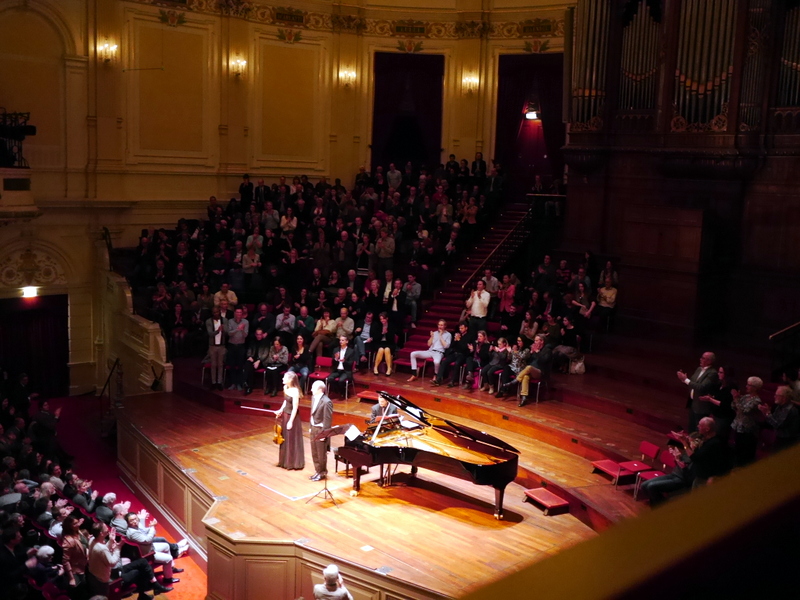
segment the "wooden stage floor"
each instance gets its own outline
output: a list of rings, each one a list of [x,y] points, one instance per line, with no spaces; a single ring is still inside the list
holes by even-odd
[[[339,504],[313,497],[323,486],[308,479],[313,473],[308,445],[307,413],[303,415],[306,447],[306,468],[301,472],[277,468],[278,447],[272,442],[272,418],[224,413],[176,394],[161,393],[127,398],[118,418],[129,422],[184,471],[215,496],[224,498],[210,510],[205,522],[235,539],[288,541],[308,546],[338,559],[383,572],[388,577],[413,583],[447,597],[456,597],[597,534],[573,515],[546,516],[522,499],[524,487],[514,482],[507,487],[502,522],[492,518],[493,489],[421,469],[414,480],[398,474],[392,487],[382,488],[377,485],[378,468],[362,478],[361,494],[351,497],[352,480],[333,472],[333,458],[329,454],[329,488]],[[598,475],[591,475],[587,459],[523,435],[457,418],[460,423],[476,425],[521,449],[520,465],[536,465],[558,481],[601,499],[614,489]],[[368,405],[336,402],[337,422],[351,422],[362,427]],[[341,438],[334,438],[333,445],[341,444]],[[633,509],[620,517],[636,514]]]

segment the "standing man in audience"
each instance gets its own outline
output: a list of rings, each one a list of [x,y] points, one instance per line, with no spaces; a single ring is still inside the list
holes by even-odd
[[[476,289],[472,291],[466,302],[466,306],[469,317],[469,329],[471,333],[476,334],[480,330],[486,329],[486,320],[491,297],[486,288],[485,280],[477,280]]]
[[[234,319],[227,322],[228,342],[228,362],[231,368],[232,372],[233,383],[229,386],[229,390],[243,390],[243,369],[246,349],[245,344],[249,329],[249,322],[243,319],[243,313],[242,309],[237,307],[234,312]]]
[[[332,427],[333,403],[326,393],[325,382],[318,380],[312,384],[312,399],[310,419],[310,434],[312,459],[316,473],[309,478],[313,481],[318,481],[327,477],[327,454],[330,442],[328,438],[323,441],[315,441],[315,437],[322,432]]]
[[[613,281],[611,277],[605,277],[604,282],[604,286],[599,289],[597,295],[597,313],[600,319],[607,324],[607,329],[610,330],[611,324],[611,320],[614,314],[616,305],[618,291],[613,285]]]
[[[687,408],[689,408],[689,420],[688,433],[694,433],[701,418],[711,415],[712,409],[711,403],[701,400],[703,396],[715,394],[719,387],[719,378],[714,364],[716,359],[714,352],[704,352],[701,357],[699,365],[690,378],[683,370],[677,371],[677,379],[689,387],[689,396],[687,400]]]
[[[265,364],[268,356],[271,345],[261,328],[256,328],[254,339],[249,342],[246,352],[246,358],[243,364],[245,395],[251,395],[255,372]]]
[[[221,312],[220,307],[215,306],[212,311],[212,315],[205,323],[209,341],[208,355],[210,359],[211,377],[211,385],[213,390],[215,388],[221,390],[224,379],[224,361],[228,336],[227,331],[227,319],[221,316]]]
[[[770,409],[769,404],[763,403],[758,405],[758,409],[764,414],[766,422],[774,429],[776,437],[775,448],[778,452],[795,444],[800,436],[800,411],[792,401],[793,394],[790,387],[785,385],[777,388],[775,395],[775,404],[774,409]]]
[[[482,152],[476,152],[475,159],[472,163],[471,170],[473,178],[476,184],[482,185],[487,173],[487,164],[483,157]]]
[[[292,306],[287,304],[283,306],[282,313],[278,315],[275,321],[275,327],[277,335],[281,337],[281,343],[285,346],[290,347],[295,334],[296,320],[295,316],[291,314]]]
[[[244,215],[249,211],[249,207],[254,199],[254,187],[252,182],[250,181],[249,174],[243,174],[243,180],[239,187],[241,210]]]
[[[219,306],[222,299],[227,300],[229,306],[235,306],[238,302],[238,298],[236,294],[231,290],[229,285],[227,282],[223,282],[220,287],[220,290],[214,294],[214,306]]]
[[[405,285],[406,298],[405,303],[411,317],[411,328],[416,328],[416,324],[418,311],[418,303],[420,299],[422,290],[421,285],[416,280],[416,275],[410,272],[407,276],[407,282]]]
[[[317,321],[309,313],[307,305],[300,306],[299,315],[295,320],[295,331],[296,335],[302,335],[307,338],[310,338],[314,330]]]
[[[446,329],[446,321],[442,319],[438,321],[437,330],[429,332],[431,333],[428,343],[429,347],[427,351],[413,351],[410,356],[412,375],[407,381],[412,382],[419,378],[420,374],[420,370],[416,364],[419,359],[425,360],[430,359],[434,362],[434,380],[436,380],[440,365],[445,352],[449,347],[452,340],[452,336]]]
[[[330,390],[334,383],[338,383],[343,386],[348,382],[352,382],[353,374],[353,368],[355,360],[355,350],[348,345],[348,338],[344,334],[338,337],[339,342],[339,346],[333,354],[333,361],[332,365],[334,370],[327,377],[327,385]]]

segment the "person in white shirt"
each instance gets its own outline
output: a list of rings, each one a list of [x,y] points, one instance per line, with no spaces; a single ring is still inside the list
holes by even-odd
[[[173,587],[163,585],[156,579],[152,569],[146,559],[140,558],[123,565],[120,556],[120,544],[115,535],[109,536],[109,528],[105,523],[99,522],[92,526],[93,537],[90,543],[88,552],[87,587],[90,595],[107,596],[113,568],[119,569],[120,576],[126,585],[136,583],[139,600],[152,600],[145,592],[148,588],[153,590],[155,595],[161,594],[171,591]]]
[[[469,328],[471,334],[476,335],[478,330],[485,330],[486,326],[486,319],[491,298],[489,293],[486,289],[486,284],[484,280],[478,280],[476,284],[476,289],[473,290],[466,302],[466,306],[469,317]]]
[[[125,518],[128,524],[128,528],[125,535],[132,542],[138,545],[143,556],[154,552],[153,557],[156,563],[163,565],[163,584],[177,583],[179,579],[173,577],[173,572],[181,572],[184,570],[173,567],[173,557],[170,551],[170,545],[166,542],[155,542],[156,532],[155,527],[157,523],[156,519],[152,519],[149,526],[144,526],[144,518],[147,514],[128,513]]]
[[[419,378],[420,372],[417,363],[418,359],[426,360],[431,359],[434,363],[434,375],[438,372],[439,366],[446,350],[450,345],[452,340],[452,336],[446,329],[446,322],[439,319],[436,331],[432,331],[428,341],[429,349],[426,351],[418,351],[412,352],[410,356],[412,375],[407,381],[412,382]]]

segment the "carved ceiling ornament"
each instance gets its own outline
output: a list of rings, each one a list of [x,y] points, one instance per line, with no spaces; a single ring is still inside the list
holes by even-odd
[[[330,31],[400,38],[419,37],[434,39],[460,39],[485,37],[498,39],[521,38],[555,38],[564,36],[564,20],[556,18],[540,18],[517,21],[458,21],[455,13],[452,21],[388,20],[301,10],[289,7],[282,7],[241,0],[131,0],[138,3],[170,9],[179,6],[187,11],[200,13],[223,15],[272,25],[285,26],[322,31]]]
[[[59,260],[50,254],[46,248],[29,246],[25,248],[14,250],[0,258],[0,285],[7,287],[40,286],[42,287],[67,284],[67,279],[65,271]]]

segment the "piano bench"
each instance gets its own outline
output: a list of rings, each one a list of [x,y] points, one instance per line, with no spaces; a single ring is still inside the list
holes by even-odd
[[[529,501],[534,505],[543,509],[543,514],[550,516],[556,514],[560,514],[569,512],[569,502],[544,488],[534,488],[525,490],[524,495],[523,502]]]
[[[359,402],[366,401],[374,403],[377,403],[379,399],[379,396],[377,392],[369,390],[365,390],[357,394],[357,398],[359,399]]]

